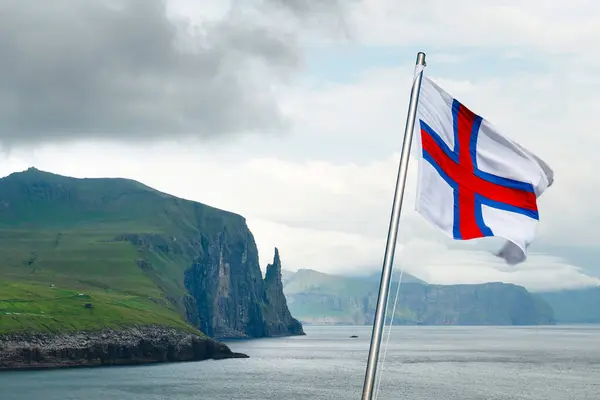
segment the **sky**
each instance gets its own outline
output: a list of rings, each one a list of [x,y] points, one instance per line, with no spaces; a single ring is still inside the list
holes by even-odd
[[[41,4],[38,0],[7,0],[0,3],[0,49],[3,65],[0,75],[0,177],[32,167],[75,177],[128,177],[163,191],[244,215],[256,239],[262,268],[273,258],[273,247],[278,246],[284,269],[309,268],[331,273],[358,275],[380,271],[382,261],[416,55],[419,50],[427,54],[426,74],[456,98],[548,163],[555,172],[555,182],[539,199],[540,219],[538,234],[526,262],[512,267],[493,255],[503,242],[493,238],[464,242],[450,240],[414,212],[418,153],[411,158],[395,266],[431,283],[446,284],[500,281],[522,285],[533,291],[600,285],[600,241],[594,232],[600,221],[596,200],[600,194],[600,176],[593,167],[600,139],[594,116],[600,108],[600,55],[591,50],[600,42],[600,3],[589,0],[530,2],[511,0],[493,2],[425,0],[411,2],[400,0],[205,0],[201,2],[186,0],[57,0]]]

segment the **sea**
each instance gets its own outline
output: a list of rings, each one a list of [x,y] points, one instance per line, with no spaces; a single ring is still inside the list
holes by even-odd
[[[271,400],[360,400],[371,333],[371,327],[305,326],[306,336],[238,341],[227,342],[234,351],[247,353],[251,358],[127,367],[105,367],[36,371],[0,372],[0,400]],[[393,328],[388,343],[384,337],[379,368],[381,379],[376,399],[444,400],[600,400],[600,326],[505,327],[404,326]]]

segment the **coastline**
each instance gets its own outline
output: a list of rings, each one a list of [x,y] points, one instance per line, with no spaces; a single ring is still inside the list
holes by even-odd
[[[17,333],[0,335],[0,371],[31,370],[87,367],[143,365],[162,363],[200,361],[207,360],[220,360],[234,358],[250,358],[245,354],[233,352],[227,345],[210,338],[172,328],[156,326],[145,326],[141,327],[131,327],[118,330],[113,329],[85,332],[80,331],[51,334],[41,333]]]
[[[259,337],[245,336],[221,336],[215,339],[222,342],[222,343],[239,342],[251,341],[267,339],[274,339],[281,338],[302,336],[306,336],[306,333],[303,331],[299,332],[272,335]]]

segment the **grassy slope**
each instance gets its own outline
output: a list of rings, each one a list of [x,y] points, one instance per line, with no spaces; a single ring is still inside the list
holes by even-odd
[[[190,235],[200,235],[196,228],[201,225],[206,233],[244,222],[239,216],[196,203],[166,195],[133,181],[121,179],[72,179],[35,170],[29,170],[0,179],[0,333],[20,331],[54,331],[94,329],[142,324],[159,324],[193,330],[183,319],[181,305],[167,299],[178,300],[186,294],[183,284],[183,272],[191,263],[190,255],[184,252],[176,255],[152,250],[140,251],[135,245],[114,239],[123,234],[152,234],[160,241],[172,242]],[[136,261],[144,259],[149,262],[150,268],[141,269]],[[84,308],[86,303],[92,303],[92,309]]]

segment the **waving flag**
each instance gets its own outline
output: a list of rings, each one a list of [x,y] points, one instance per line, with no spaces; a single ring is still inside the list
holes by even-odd
[[[419,138],[421,155],[419,169],[416,209],[424,218],[456,240],[466,240],[494,236],[508,239],[498,255],[511,265],[526,260],[528,247],[535,237],[539,216],[537,199],[554,182],[553,172],[546,163],[524,148],[501,134],[487,121],[473,112],[424,75],[425,53],[418,52],[400,159],[384,256],[376,310],[361,400],[372,400],[375,389],[377,366],[387,307],[396,244],[405,188],[413,135]]]
[[[458,241],[484,237],[495,236],[508,240],[498,255],[512,265],[526,260],[527,248],[534,238],[539,218],[537,199],[553,182],[553,172],[547,164],[526,149],[501,134],[487,121],[470,110],[428,78],[423,76],[414,132],[420,137],[422,156],[420,161],[416,209],[425,219]]]

